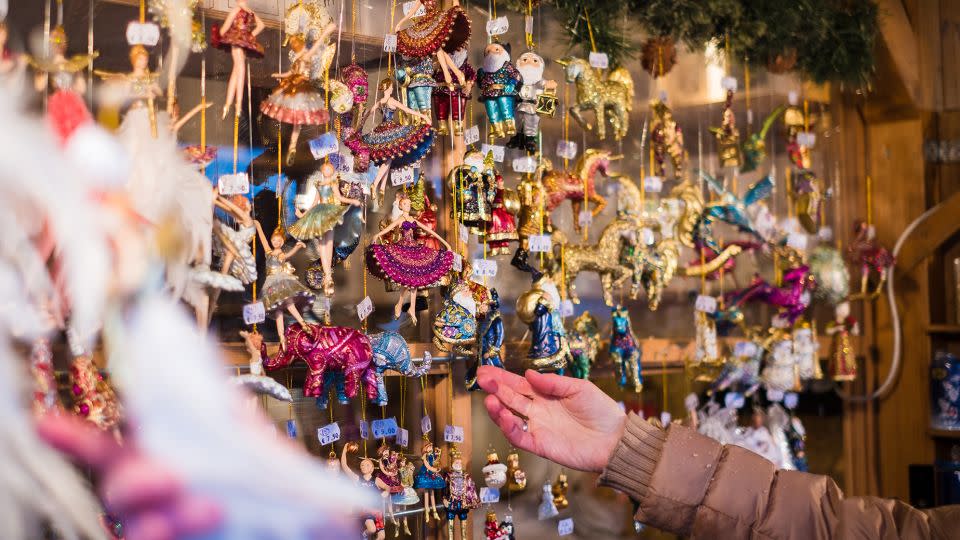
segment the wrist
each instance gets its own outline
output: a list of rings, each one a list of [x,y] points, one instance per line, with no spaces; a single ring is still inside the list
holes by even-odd
[[[599,445],[597,454],[598,458],[597,462],[592,465],[591,472],[602,473],[610,462],[622,440],[626,430],[627,416],[625,413],[621,413],[616,421],[615,426],[607,435],[603,437]]]

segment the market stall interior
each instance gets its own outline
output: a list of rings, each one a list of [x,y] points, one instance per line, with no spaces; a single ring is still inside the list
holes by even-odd
[[[36,170],[58,175],[49,185],[24,187],[21,166],[0,174],[22,252],[4,249],[4,271],[28,285],[11,298],[49,324],[4,315],[0,330],[30,368],[35,414],[67,410],[122,438],[130,437],[128,413],[144,426],[145,447],[184,476],[205,467],[171,442],[201,424],[194,418],[173,431],[151,407],[166,389],[148,346],[192,349],[175,363],[192,382],[171,393],[189,401],[209,383],[212,396],[234,396],[229,380],[259,397],[244,414],[263,415],[303,450],[298,461],[257,469],[279,486],[302,465],[319,481],[337,475],[347,503],[363,501],[355,529],[369,538],[541,538],[571,534],[587,538],[668,537],[633,520],[634,508],[624,496],[596,485],[596,475],[567,469],[512,446],[487,415],[476,374],[479,365],[589,379],[627,410],[752,450],[782,469],[829,475],[849,494],[899,497],[921,507],[960,503],[960,363],[957,346],[960,289],[955,134],[960,72],[944,65],[957,37],[925,28],[941,18],[960,24],[949,2],[757,3],[567,0],[460,0],[45,0],[0,2],[2,118],[31,127],[50,159]],[[228,459],[190,486],[207,495],[229,491],[229,465],[268,455],[274,440]],[[238,498],[225,497],[226,522],[236,531],[259,526]],[[329,494],[315,486],[282,494],[329,505]],[[194,442],[224,445],[224,425]],[[11,138],[0,158],[13,158],[25,142]],[[290,526],[294,537],[316,524],[297,517]],[[156,376],[157,388],[136,396],[145,376]],[[97,287],[77,281],[98,271]],[[221,403],[208,419],[230,417]]]

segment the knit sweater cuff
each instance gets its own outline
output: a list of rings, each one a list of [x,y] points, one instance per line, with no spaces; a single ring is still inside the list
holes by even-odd
[[[614,488],[626,494],[639,503],[647,493],[654,470],[659,460],[666,437],[665,431],[652,425],[631,412],[627,419],[624,434],[599,480],[600,485]]]

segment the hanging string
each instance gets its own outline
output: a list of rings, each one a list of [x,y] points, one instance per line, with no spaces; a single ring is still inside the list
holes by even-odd
[[[329,423],[330,424],[334,424],[334,410],[333,412],[334,404],[334,398],[332,387],[328,392]],[[333,441],[330,444],[330,451],[331,453],[335,452],[334,445]],[[366,447],[365,449],[365,456],[366,454]],[[362,388],[362,382],[361,384],[361,390]],[[363,398],[361,401],[365,401]],[[362,390],[361,393],[362,396]]]
[[[146,0],[140,0],[139,7],[139,21],[141,24],[145,23],[146,11]],[[62,11],[62,0],[57,0],[58,5]]]
[[[872,177],[869,175],[867,175],[866,180],[866,198],[867,226],[873,226],[872,201]]]
[[[363,392],[363,382],[359,382],[361,401],[361,420],[363,423],[367,423],[366,406],[366,402],[365,395]],[[366,436],[363,440],[363,450],[365,459],[368,455],[367,440]],[[368,430],[370,429],[368,425]]]
[[[747,136],[752,132],[753,116],[751,106],[751,83],[749,63],[749,59],[745,57],[744,66],[745,98],[747,113]]]
[[[533,21],[532,0],[528,0],[527,5],[527,17],[530,21],[530,31],[525,33],[525,39],[527,48],[531,50],[535,49],[535,45],[534,38],[532,31],[533,25]],[[526,27],[526,20],[525,22],[525,29]]]

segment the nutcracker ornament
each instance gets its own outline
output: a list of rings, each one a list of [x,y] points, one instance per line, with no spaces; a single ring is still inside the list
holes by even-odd
[[[451,464],[445,475],[446,490],[443,502],[447,510],[447,520],[448,540],[454,540],[455,534],[455,519],[460,521],[460,540],[468,540],[468,517],[470,511],[479,507],[480,503],[476,487],[472,478],[464,469],[462,457],[458,449],[454,447],[451,451]]]
[[[835,319],[826,326],[826,333],[832,336],[831,352],[829,360],[829,373],[833,380],[842,382],[855,380],[857,375],[856,359],[849,336],[859,335],[859,324],[850,314],[850,303],[845,301],[837,305],[835,309]]]
[[[522,78],[520,73],[510,60],[510,44],[501,44],[496,41],[486,46],[482,66],[476,75],[480,93],[479,99],[485,106],[491,131],[491,138],[511,137],[517,134],[517,127],[515,119],[516,100],[519,94]]]
[[[537,107],[542,95],[555,96],[557,85],[556,81],[544,79],[545,60],[540,56],[531,50],[522,54],[518,59],[516,67],[522,78],[522,83],[519,93],[519,102],[516,107],[516,111],[518,123],[518,131],[507,144],[508,147],[524,149],[531,154],[538,152],[537,137],[540,131],[540,113]]]

